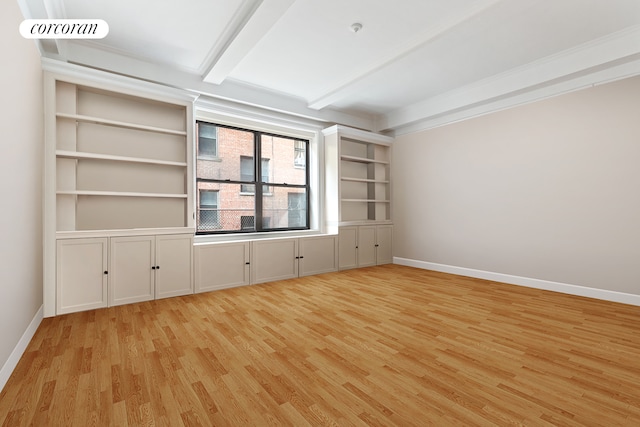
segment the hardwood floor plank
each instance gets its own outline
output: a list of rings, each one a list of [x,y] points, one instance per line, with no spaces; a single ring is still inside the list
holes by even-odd
[[[640,308],[626,305],[393,265],[387,265],[69,314],[43,320],[0,397],[0,426],[241,426],[428,426],[563,425],[640,426]]]

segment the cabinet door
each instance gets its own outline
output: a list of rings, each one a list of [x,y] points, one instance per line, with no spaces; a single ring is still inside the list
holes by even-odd
[[[110,248],[109,271],[110,275],[109,290],[109,302],[111,306],[131,303],[155,299],[154,282],[155,252],[155,236],[136,236],[134,237],[115,237],[110,239]]]
[[[392,233],[393,227],[390,225],[383,225],[377,226],[376,235],[376,257],[377,265],[388,264],[393,262],[392,247]]]
[[[200,245],[195,247],[195,292],[203,292],[250,284],[250,242],[238,242],[236,243],[227,243]]]
[[[108,277],[107,272],[108,238],[89,238],[87,239],[62,239],[57,241],[57,275],[56,313],[61,314],[104,307],[107,307],[107,293]]]
[[[358,267],[363,267],[376,265],[376,226],[358,226],[358,249],[357,253],[358,261]]]
[[[252,242],[252,283],[259,283],[286,279],[298,277],[298,239],[286,239],[255,241]]]
[[[193,265],[192,261],[193,237],[190,233],[185,235],[160,235],[156,236],[155,271],[155,298],[163,298],[189,294],[193,293]]]
[[[339,227],[339,247],[338,251],[339,259],[339,269],[342,270],[349,269],[357,267],[357,244],[358,228],[354,226],[348,227]]]
[[[335,271],[338,269],[337,262],[337,240],[336,236],[324,236],[320,237],[308,237],[299,239],[299,276],[318,274]]]

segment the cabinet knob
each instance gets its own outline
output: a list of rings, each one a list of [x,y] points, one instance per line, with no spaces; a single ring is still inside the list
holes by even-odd
[[[108,273],[108,271],[105,270],[104,273],[106,276]]]
[[[245,262],[245,265],[250,265],[250,262]]]
[[[298,257],[301,259],[302,259],[305,257],[303,256]]]
[[[159,270],[160,268],[160,266],[156,266],[156,269]]]
[[[375,244],[375,247],[379,247],[379,245],[377,244]]]
[[[154,266],[152,266],[151,269],[154,270],[157,268]]]

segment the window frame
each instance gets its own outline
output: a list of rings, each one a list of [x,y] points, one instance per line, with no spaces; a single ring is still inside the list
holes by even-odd
[[[196,125],[202,124],[252,133],[254,141],[253,153],[254,165],[254,177],[253,181],[222,179],[215,179],[201,178],[197,176],[197,166],[194,172],[197,190],[199,182],[226,184],[238,184],[242,187],[246,185],[253,185],[254,192],[240,192],[241,195],[254,195],[254,229],[226,230],[200,230],[196,224],[196,235],[200,236],[230,234],[250,234],[289,231],[302,231],[311,230],[311,184],[309,162],[311,140],[304,138],[285,135],[253,129],[217,123],[212,121],[197,119]],[[262,159],[261,141],[263,135],[290,140],[294,141],[294,161],[295,159],[296,141],[303,141],[305,148],[305,166],[291,166],[297,169],[305,168],[305,184],[295,184],[268,182],[269,175],[264,176],[262,171],[263,167],[262,163],[271,159]],[[269,189],[274,187],[304,189],[306,201],[305,216],[306,226],[296,227],[264,228],[263,201],[263,196],[273,196]],[[225,161],[220,156],[219,134],[216,129],[216,138],[217,160]],[[198,204],[196,215],[200,215],[200,208]],[[218,207],[221,202],[218,198]],[[195,136],[199,138],[198,131]],[[254,161],[258,158],[262,161]],[[212,160],[206,158],[202,160]],[[237,167],[241,167],[239,162]]]

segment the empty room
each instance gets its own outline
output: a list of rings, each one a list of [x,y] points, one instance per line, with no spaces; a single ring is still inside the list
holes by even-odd
[[[0,29],[6,54],[0,71],[2,90],[0,289],[0,426],[639,426],[640,417],[640,3],[636,0],[349,0],[189,0],[88,2],[79,0],[6,0],[0,8]]]

